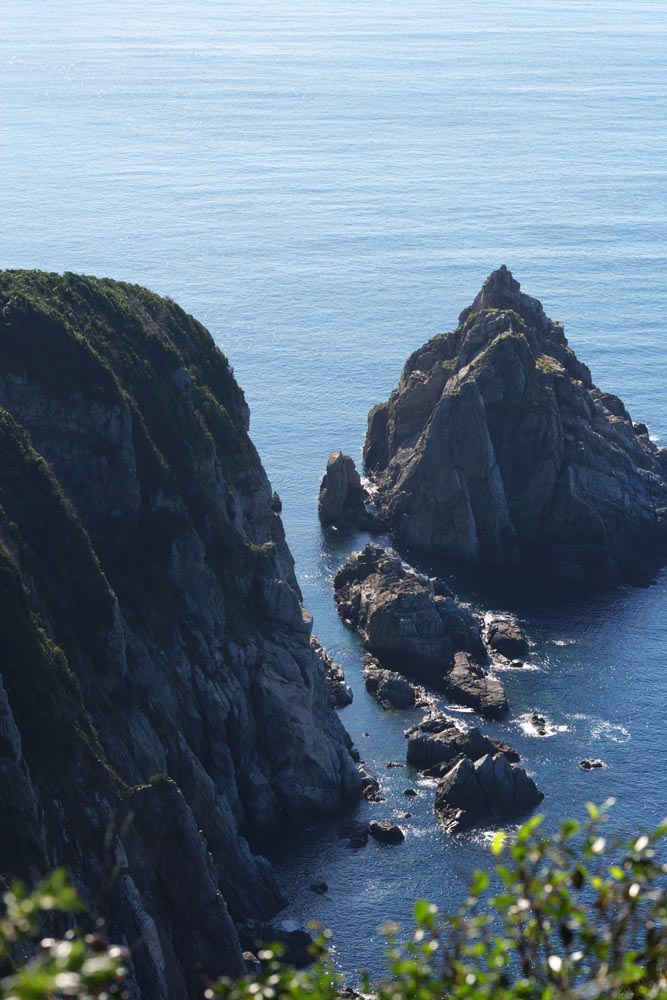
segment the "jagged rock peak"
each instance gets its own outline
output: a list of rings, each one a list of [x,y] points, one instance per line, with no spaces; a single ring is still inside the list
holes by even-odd
[[[542,304],[537,300],[521,292],[521,286],[504,264],[491,273],[487,278],[469,310],[464,310],[462,317],[466,316],[469,312],[477,312],[488,309],[495,309],[512,310],[524,316],[544,316]]]
[[[366,509],[367,495],[353,459],[337,450],[330,453],[325,474],[322,481],[318,501],[318,515],[322,524],[340,526],[351,525],[375,534],[385,531],[387,526],[382,518]]]
[[[667,557],[667,451],[653,444],[643,423],[633,424],[621,399],[597,389],[589,371],[569,347],[561,324],[548,319],[539,301],[523,293],[510,271],[503,266],[491,274],[453,332],[437,335],[412,354],[390,399],[371,409],[364,451],[364,463],[376,486],[375,498],[400,545],[466,561],[502,565],[529,564],[546,574],[597,586],[613,586],[624,578],[632,582],[646,575],[652,563]]]

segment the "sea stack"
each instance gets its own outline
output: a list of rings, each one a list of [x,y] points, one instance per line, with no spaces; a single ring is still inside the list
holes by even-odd
[[[525,294],[505,266],[490,274],[472,305],[461,313],[456,330],[435,337],[411,355],[389,400],[371,409],[364,453],[365,466],[378,487],[377,500],[400,546],[468,562],[504,566],[530,566],[545,575],[601,587],[643,580],[667,555],[667,450],[654,445],[642,424],[634,425],[621,399],[596,388],[589,371],[568,346],[562,325],[547,318],[540,302]]]

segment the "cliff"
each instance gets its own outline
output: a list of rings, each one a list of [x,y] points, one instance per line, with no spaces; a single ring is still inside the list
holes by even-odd
[[[345,733],[333,709],[320,648],[312,640],[275,499],[248,433],[248,408],[227,362],[205,329],[173,303],[138,287],[86,277],[14,271],[0,273],[0,619],[0,875],[29,879],[61,863],[70,869],[94,916],[106,918],[110,935],[132,947],[135,995],[163,1000],[200,996],[209,977],[242,972],[243,964],[235,922],[272,917],[282,902],[268,862],[250,851],[248,836],[334,811],[360,787]]]
[[[549,319],[538,301],[526,295],[507,269],[502,267],[488,278],[471,307],[463,311],[455,331],[434,337],[408,359],[398,386],[388,401],[371,410],[364,452],[365,464],[377,487],[377,500],[399,544],[453,559],[506,566],[528,565],[549,576],[605,587],[642,578],[667,555],[667,450],[655,447],[644,424],[633,424],[622,400],[595,387],[588,369],[569,347],[561,325]]]

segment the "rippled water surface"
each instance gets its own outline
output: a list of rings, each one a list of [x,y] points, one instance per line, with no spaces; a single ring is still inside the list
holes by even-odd
[[[317,488],[331,448],[359,454],[369,407],[388,395],[408,354],[428,337],[453,325],[490,270],[504,262],[565,330],[601,388],[616,392],[657,437],[667,437],[666,255],[667,243],[667,3],[638,0],[506,0],[393,0],[304,0],[300,3],[96,0],[6,0],[0,32],[0,266],[82,271],[140,282],[177,300],[208,325],[233,364],[252,408],[252,434],[283,503],[285,521],[308,608],[320,636],[345,666],[356,697],[343,718],[367,761],[383,773],[388,801],[360,809],[383,817],[411,811],[404,846],[347,851],[329,826],[300,832],[272,851],[292,901],[288,917],[321,919],[332,928],[340,963],[346,971],[381,961],[377,927],[383,916],[407,921],[412,898],[425,895],[446,907],[461,897],[470,869],[488,859],[483,835],[448,841],[433,821],[433,787],[405,769],[385,769],[389,759],[404,759],[403,730],[419,713],[384,713],[362,690],[359,643],[338,621],[331,595],[330,574],[362,538],[321,532],[315,514]],[[524,622],[534,646],[534,670],[504,674],[514,714],[506,724],[486,727],[514,741],[543,790],[549,822],[613,793],[620,822],[653,822],[667,812],[665,708],[667,624],[664,578],[656,586],[570,602],[512,597],[502,586],[458,585],[479,609],[512,609]],[[563,729],[549,739],[534,739],[521,728],[521,715],[537,708]],[[584,775],[576,762],[586,754],[604,757],[608,770]],[[315,897],[307,885],[323,878],[331,887],[327,898]],[[421,791],[409,804],[402,791],[410,785]]]

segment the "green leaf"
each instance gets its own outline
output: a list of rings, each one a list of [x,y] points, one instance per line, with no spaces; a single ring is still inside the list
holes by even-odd
[[[485,891],[489,884],[489,877],[487,873],[481,870],[477,870],[473,873],[470,891],[472,896],[478,896]]]
[[[491,841],[491,853],[495,856],[499,856],[503,850],[507,839],[506,831],[502,830],[497,830]]]
[[[541,825],[544,819],[544,814],[537,814],[524,823],[520,828],[517,835],[520,842],[525,842],[530,839],[535,830]]]
[[[434,919],[437,914],[437,908],[426,899],[420,899],[415,902],[413,911],[415,922],[418,926],[432,926]]]
[[[580,823],[573,819],[566,819],[561,826],[561,837],[564,839],[568,839],[577,834],[580,830]]]

